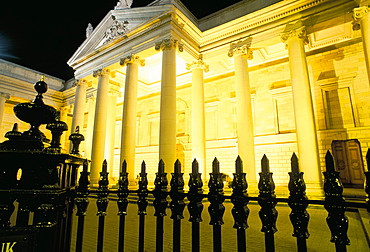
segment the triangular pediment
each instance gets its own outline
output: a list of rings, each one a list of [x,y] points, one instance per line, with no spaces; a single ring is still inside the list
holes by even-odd
[[[171,6],[167,7],[167,2],[171,4],[171,0],[162,0],[164,1],[153,2],[154,4],[143,7],[131,8],[117,8],[108,12],[101,22],[90,32],[86,31],[87,35],[86,39],[66,64],[73,66],[75,62],[79,61],[93,52],[99,51],[103,47],[120,38],[125,37],[126,34],[134,30],[138,27],[146,23],[157,16],[165,12]]]

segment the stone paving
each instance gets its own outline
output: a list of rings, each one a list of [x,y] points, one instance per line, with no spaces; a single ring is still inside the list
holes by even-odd
[[[326,222],[327,212],[322,206],[312,205],[307,209],[310,215],[309,230],[310,236],[307,242],[308,251],[313,252],[318,252],[335,251],[335,245],[329,242],[330,238],[330,232]],[[277,208],[279,215],[277,221],[277,227],[278,231],[275,235],[275,245],[276,251],[287,252],[292,251],[296,251],[296,241],[292,234],[292,227],[289,218],[290,208],[285,203],[278,203]],[[250,209],[250,214],[248,220],[249,227],[247,230],[247,251],[259,252],[264,251],[264,233],[260,232],[261,224],[258,214],[260,207],[256,202],[251,202],[247,205]],[[347,246],[347,251],[361,252],[370,250],[360,219],[360,215],[356,212],[345,212],[350,222],[348,235],[352,245]],[[109,252],[117,251],[118,245],[118,219],[116,202],[111,200],[109,203],[105,224],[104,251]],[[83,249],[84,252],[96,251],[98,218],[96,215],[96,211],[95,199],[90,199],[89,211],[86,216]],[[126,220],[125,239],[125,251],[137,251],[138,247],[138,234],[139,218],[137,214],[137,204],[129,204]],[[233,224],[233,219],[231,213],[232,203],[225,201],[226,210],[224,216],[225,223],[222,227],[222,251],[237,251],[236,238],[236,230],[232,228]],[[154,209],[150,204],[147,210],[147,214],[145,220],[145,251],[155,251],[155,242],[156,220],[154,216]],[[201,251],[213,251],[212,246],[212,226],[209,225],[209,217],[207,209],[209,203],[204,203],[203,218],[201,225]],[[189,216],[187,209],[185,208],[184,215],[184,219],[181,223],[182,227],[181,234],[181,251],[191,251],[191,223],[188,222]],[[172,251],[172,221],[169,217],[171,212],[167,209],[167,216],[165,217],[164,232],[164,251]],[[74,251],[77,219],[75,217],[73,221],[72,246],[71,251]]]

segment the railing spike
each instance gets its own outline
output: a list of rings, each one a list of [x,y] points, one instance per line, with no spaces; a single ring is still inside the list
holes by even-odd
[[[141,173],[146,173],[146,165],[144,160],[143,159],[141,166]]]
[[[219,162],[217,158],[215,157],[212,163],[212,173],[219,173],[220,171],[219,166]]]
[[[158,174],[163,174],[164,172],[164,167],[165,165],[163,159],[160,159],[158,166]]]
[[[192,163],[192,173],[195,174],[199,173],[199,164],[197,160],[196,159],[195,157]]]
[[[122,164],[122,165],[121,169],[122,167],[121,172],[123,173],[127,173],[127,164],[126,159],[125,159]]]
[[[268,173],[270,172],[269,167],[269,160],[265,154],[264,154],[261,160],[261,163],[262,173]]]
[[[243,163],[241,158],[238,154],[238,156],[235,162],[236,173],[240,174],[243,173]]]
[[[325,156],[326,171],[329,172],[334,172],[335,170],[335,166],[334,159],[332,155],[329,150],[328,150]]]
[[[299,173],[299,164],[297,155],[293,152],[293,154],[291,158],[291,171],[295,173]]]
[[[176,174],[180,174],[181,172],[181,163],[178,158],[175,162],[174,167],[174,173]]]
[[[105,158],[102,165],[102,172],[107,172],[107,161]]]

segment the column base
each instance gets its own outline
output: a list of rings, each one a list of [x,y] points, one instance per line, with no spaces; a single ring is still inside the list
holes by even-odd
[[[323,189],[323,185],[319,182],[315,182],[309,183],[311,182],[306,182],[306,194],[309,199],[318,198],[324,198],[325,196],[324,190]]]

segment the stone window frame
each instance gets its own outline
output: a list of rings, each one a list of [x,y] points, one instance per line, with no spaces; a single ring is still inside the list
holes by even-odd
[[[350,74],[342,77],[334,77],[316,81],[320,88],[322,104],[324,112],[326,130],[331,130],[330,126],[329,117],[329,113],[328,104],[326,96],[326,91],[340,90],[338,89],[348,88],[351,104],[352,111],[353,127],[359,127],[360,125],[360,120],[356,103],[356,99],[354,89],[354,80],[356,76],[355,74]],[[344,126],[343,124],[343,128],[345,128]]]

